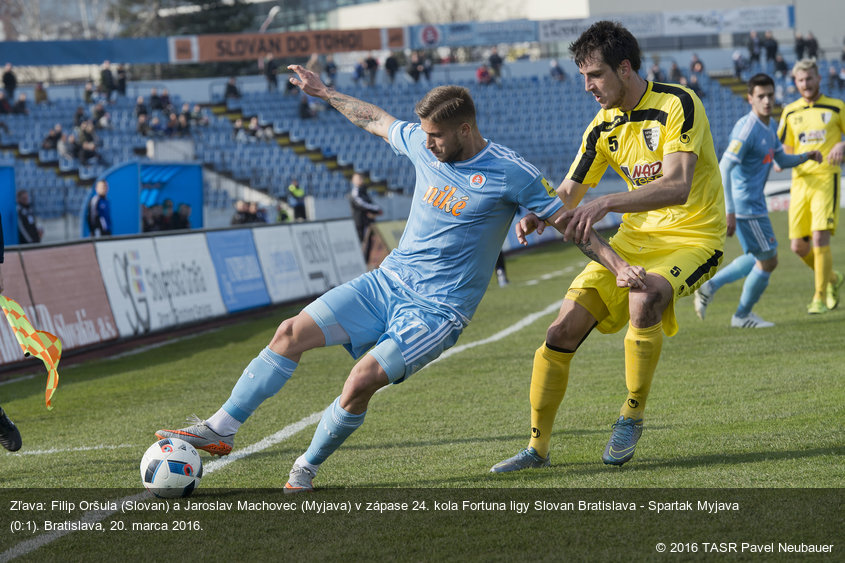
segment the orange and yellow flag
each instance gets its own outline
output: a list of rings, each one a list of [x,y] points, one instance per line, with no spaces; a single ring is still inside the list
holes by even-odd
[[[45,401],[48,410],[52,410],[51,399],[57,387],[59,378],[57,369],[61,356],[62,347],[60,338],[48,332],[35,330],[20,305],[12,299],[0,295],[0,305],[23,351],[25,356],[35,356],[41,358],[48,371],[48,379],[45,392]]]

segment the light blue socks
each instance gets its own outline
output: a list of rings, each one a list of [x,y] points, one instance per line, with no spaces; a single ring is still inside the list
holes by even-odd
[[[310,445],[304,455],[305,460],[312,466],[318,466],[326,459],[363,423],[366,412],[357,415],[349,413],[339,405],[340,397],[337,398],[324,412],[313,437]]]
[[[756,267],[754,267],[744,283],[742,292],[736,314],[737,317],[746,317],[750,311],[760,298],[768,285],[771,274]]]
[[[276,394],[291,376],[298,364],[272,351],[269,347],[265,347],[256,358],[251,361],[235,385],[228,400],[224,404],[222,409],[242,424],[262,402]]]
[[[717,272],[707,283],[707,288],[711,294],[715,294],[718,289],[727,284],[734,282],[747,276],[751,272],[754,267],[756,260],[752,254],[743,254],[735,259],[729,264]]]

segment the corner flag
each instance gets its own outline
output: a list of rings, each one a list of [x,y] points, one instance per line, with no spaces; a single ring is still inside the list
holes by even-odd
[[[41,358],[48,371],[48,379],[45,392],[45,400],[47,409],[52,411],[51,398],[58,384],[58,377],[57,367],[61,357],[62,344],[59,338],[48,332],[35,330],[20,305],[15,301],[0,294],[0,305],[26,357],[31,355]]]

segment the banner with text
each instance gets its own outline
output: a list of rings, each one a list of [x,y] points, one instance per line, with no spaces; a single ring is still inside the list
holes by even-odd
[[[168,50],[171,63],[197,63],[259,59],[271,53],[275,57],[306,57],[314,53],[328,53],[393,49],[403,49],[405,45],[405,32],[403,28],[390,28],[384,29],[373,28],[367,29],[305,31],[301,32],[250,34],[227,34],[169,37],[168,42]]]
[[[225,314],[226,310],[222,301],[214,269],[203,234],[192,234],[161,237],[99,242],[95,246],[103,279],[119,333],[123,337],[137,336],[168,327]]]
[[[408,30],[408,41],[411,49],[427,49],[442,46],[455,47],[466,46],[493,45],[501,43],[537,42],[537,26],[538,22],[522,19],[497,22],[462,22],[442,24],[429,24],[410,26]]]
[[[249,229],[232,230],[208,232],[206,236],[209,250],[217,276],[222,297],[228,311],[232,312],[269,305],[271,301],[265,284],[264,277],[257,255],[252,233]]]
[[[277,226],[253,229],[252,232],[258,257],[265,279],[266,286],[273,303],[286,302],[305,297],[312,294],[307,290],[303,273],[299,266],[292,233],[292,228],[289,224]]]

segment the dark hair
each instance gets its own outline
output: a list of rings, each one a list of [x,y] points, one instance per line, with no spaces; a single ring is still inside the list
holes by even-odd
[[[624,60],[629,60],[632,68],[635,72],[639,71],[641,64],[641,55],[640,48],[636,39],[625,27],[619,23],[605,20],[596,22],[585,31],[581,35],[569,48],[575,62],[579,67],[592,57],[595,51],[599,51],[603,60],[615,71]]]
[[[415,113],[422,119],[427,119],[435,123],[454,122],[466,122],[474,124],[476,115],[474,103],[468,89],[460,86],[450,85],[436,87],[427,93],[415,106]]]
[[[774,89],[775,84],[773,79],[768,75],[764,73],[758,73],[753,76],[748,80],[747,85],[747,92],[750,96],[756,86],[762,86],[760,87],[770,86]]]

